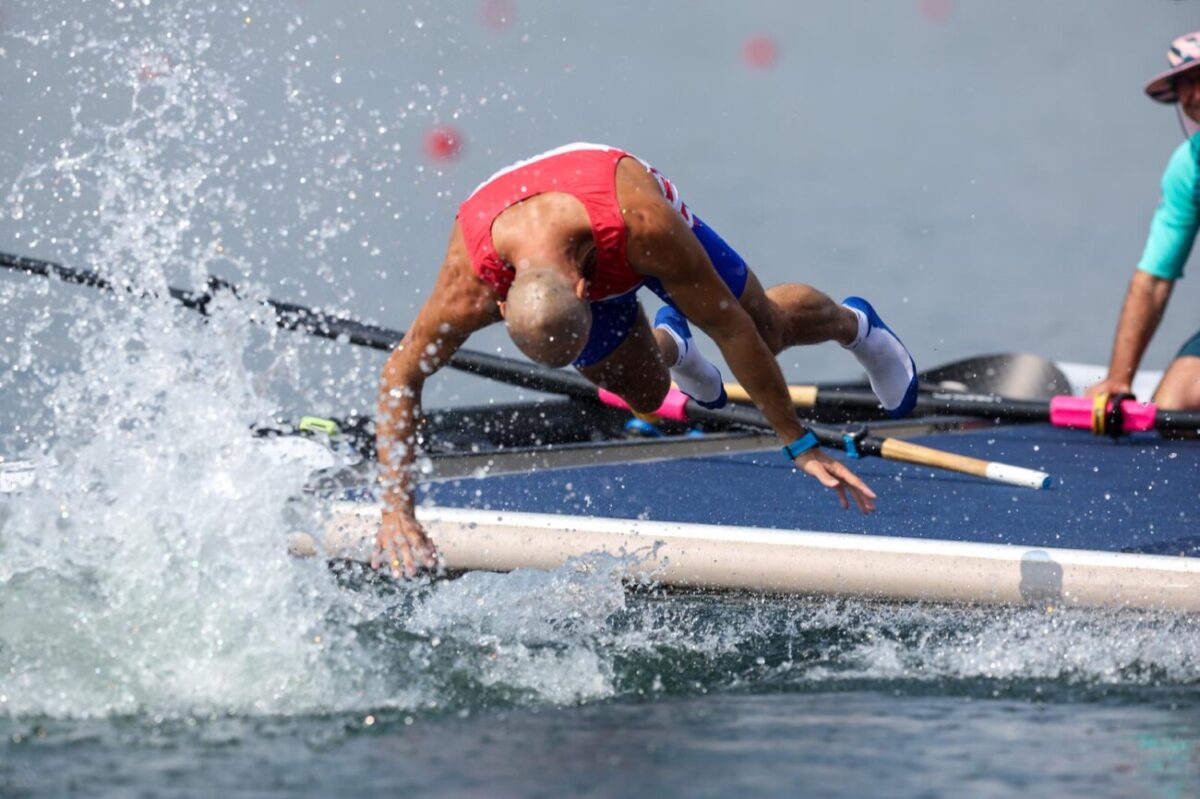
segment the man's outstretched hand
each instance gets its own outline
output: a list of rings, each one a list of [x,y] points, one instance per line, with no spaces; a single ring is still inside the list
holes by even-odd
[[[830,457],[818,448],[814,448],[803,453],[794,460],[795,467],[815,478],[825,486],[837,492],[839,500],[843,509],[849,509],[848,491],[863,514],[875,511],[875,493],[843,463]]]
[[[394,578],[412,578],[424,571],[435,571],[439,565],[440,557],[435,546],[422,527],[412,515],[393,511],[384,513],[383,521],[377,534],[376,548],[369,563],[373,569],[387,569]]]

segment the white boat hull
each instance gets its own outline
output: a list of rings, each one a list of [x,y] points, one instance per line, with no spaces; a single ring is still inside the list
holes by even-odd
[[[418,516],[438,545],[448,569],[498,571],[559,568],[570,559],[600,553],[625,559],[625,575],[629,580],[683,588],[881,598],[892,600],[995,604],[1037,603],[1046,606],[1120,607],[1200,611],[1200,559],[807,531],[783,531],[754,528],[431,507],[420,509]],[[324,545],[328,554],[362,560],[368,558],[380,518],[379,506],[373,503],[339,502],[326,530]]]

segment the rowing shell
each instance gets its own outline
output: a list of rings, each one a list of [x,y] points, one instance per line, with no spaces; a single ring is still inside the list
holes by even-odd
[[[573,559],[603,553],[618,558],[623,579],[680,588],[883,598],[891,600],[995,604],[1037,603],[1047,606],[1105,606],[1200,611],[1200,559],[805,531],[784,531],[731,526],[673,523],[450,508],[421,508],[417,515],[437,542],[447,569],[504,572],[520,569],[556,569]],[[379,521],[378,505],[343,501],[336,506],[323,543],[328,554],[362,560],[368,558]]]
[[[420,513],[451,570],[557,568],[571,559],[597,552],[619,557],[625,577],[639,582],[647,578],[666,586],[964,603],[1043,603],[1048,606],[1110,606],[1200,611],[1200,507],[1193,487],[1200,483],[1200,454],[1194,443],[1144,436],[1116,442],[1046,425],[995,428],[989,425],[951,433],[928,432],[921,438],[962,454],[1026,461],[1055,473],[1061,480],[1053,491],[1030,491],[882,460],[860,461],[855,468],[879,495],[879,512],[868,516],[842,511],[826,489],[800,476],[772,449],[622,463],[564,464],[524,472],[477,468],[421,485]],[[336,503],[324,534],[327,552],[359,559],[368,556],[379,520],[379,505],[369,501]]]

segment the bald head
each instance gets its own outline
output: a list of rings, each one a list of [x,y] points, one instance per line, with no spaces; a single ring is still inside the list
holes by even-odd
[[[508,292],[506,304],[505,320],[511,339],[529,358],[544,365],[556,367],[566,366],[578,357],[587,341],[591,325],[591,312],[588,303],[576,295],[576,280],[554,269],[545,267],[531,267],[519,270]]]

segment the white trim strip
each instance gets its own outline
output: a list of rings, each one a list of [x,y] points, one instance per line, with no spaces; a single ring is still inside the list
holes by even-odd
[[[468,199],[489,183],[511,172],[544,159],[570,152],[590,150],[605,151],[611,151],[620,149],[612,146],[580,142],[575,142],[555,148],[523,160],[518,161],[497,171],[474,189]]]

